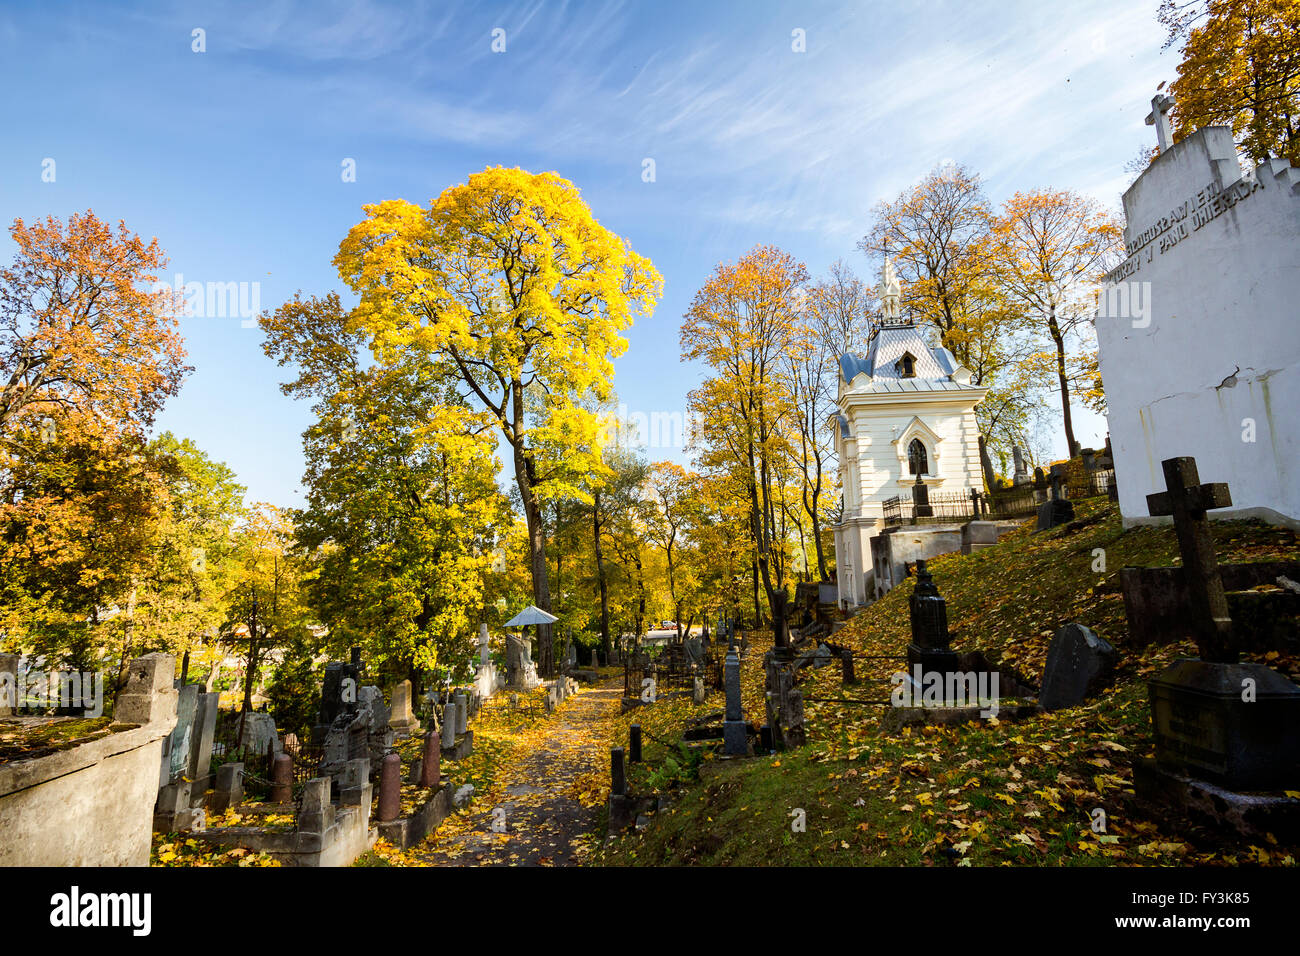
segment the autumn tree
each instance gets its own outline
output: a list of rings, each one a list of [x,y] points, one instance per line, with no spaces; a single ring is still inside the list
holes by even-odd
[[[871,328],[870,312],[874,289],[853,272],[850,266],[842,260],[836,260],[830,267],[826,275],[816,280],[808,287],[805,308],[805,318],[818,339],[821,349],[837,359],[846,353],[863,351],[869,339]]]
[[[57,421],[65,411],[74,410],[103,427],[139,434],[149,425],[167,397],[176,394],[185,373],[183,346],[177,329],[180,302],[173,294],[151,288],[168,262],[155,237],[147,244],[120,222],[116,232],[89,211],[70,216],[66,224],[52,216],[31,226],[16,218],[9,233],[19,249],[12,264],[0,272],[0,436],[7,436],[22,416],[47,416]]]
[[[314,557],[314,570],[307,588],[313,606],[330,628],[330,646],[340,652],[354,643],[363,647],[369,660],[396,679],[410,677],[418,683],[426,670],[468,666],[473,653],[473,634],[485,604],[484,581],[497,542],[493,527],[507,524],[505,502],[494,480],[499,464],[493,459],[487,415],[471,410],[437,365],[408,352],[385,352],[382,361],[367,361],[368,336],[342,307],[337,294],[293,300],[260,319],[267,355],[298,373],[281,387],[288,396],[311,399],[318,421],[304,433],[306,506],[295,515],[297,543]]]
[[[252,696],[260,670],[274,649],[287,643],[306,639],[317,620],[306,599],[304,585],[310,573],[305,556],[298,545],[291,513],[268,503],[258,502],[253,504],[234,534],[231,573],[223,600],[227,615],[218,632],[222,641],[243,655],[241,720],[239,734],[242,738],[244,716],[252,709]]]
[[[138,579],[139,590],[134,613],[149,637],[188,662],[193,651],[210,658],[216,653],[214,638],[225,616],[219,599],[228,587],[227,579],[232,570],[233,532],[244,516],[244,486],[238,483],[231,468],[205,454],[193,441],[165,432],[149,443],[149,457],[155,462],[166,492],[159,538],[151,560]],[[207,658],[199,663],[212,664]]]
[[[143,437],[166,398],[176,392],[187,369],[176,322],[181,303],[169,293],[151,291],[157,273],[167,261],[156,239],[146,243],[119,222],[116,232],[88,211],[63,221],[51,217],[31,225],[18,218],[9,231],[18,249],[12,264],[0,272],[0,559],[4,641],[41,651],[76,667],[96,666],[107,643],[128,647],[135,641],[134,613],[141,577],[148,572],[158,546],[169,495],[159,465]]]
[[[698,421],[702,422],[703,463],[728,470],[743,490],[754,551],[754,586],[760,583],[770,611],[776,646],[787,645],[784,543],[779,533],[780,503],[777,482],[778,462],[790,453],[783,430],[792,407],[781,369],[784,354],[796,345],[795,321],[808,275],[803,265],[775,247],[759,246],[733,264],[720,264],[695,296],[681,329],[682,357],[705,362],[710,375],[687,399]]]
[[[683,637],[681,617],[682,603],[678,596],[677,581],[677,562],[684,544],[685,528],[688,521],[688,474],[684,468],[672,462],[662,461],[651,464],[647,478],[647,487],[654,505],[649,523],[650,531],[659,547],[664,551],[668,574],[668,586],[679,643]]]
[[[903,306],[915,320],[937,332],[940,344],[971,372],[973,385],[994,388],[1002,380],[1019,380],[1014,367],[1027,359],[1029,352],[1015,340],[1024,320],[1022,310],[1006,293],[992,235],[995,218],[978,175],[958,164],[938,167],[891,202],[882,202],[874,209],[872,226],[858,247],[878,262],[887,256],[894,260],[902,289]],[[990,422],[977,414],[981,458],[987,484],[992,487],[990,444],[1003,437],[1001,431],[989,430]]]
[[[1166,47],[1183,40],[1177,78],[1169,87],[1174,99],[1175,141],[1207,125],[1229,125],[1241,149],[1257,164],[1278,156],[1300,166],[1300,6],[1296,0],[1162,0],[1157,16],[1170,32]]]
[[[1095,201],[1070,191],[1042,189],[1016,193],[1004,206],[994,228],[994,245],[1004,286],[1051,343],[1050,360],[1061,404],[1063,425],[1070,457],[1079,454],[1079,445],[1075,437],[1071,409],[1071,386],[1088,362],[1094,291],[1122,233],[1113,216]]]
[[[638,314],[650,314],[662,283],[650,262],[597,222],[573,185],[557,175],[494,167],[469,177],[468,182],[448,188],[426,209],[398,199],[364,207],[368,217],[351,229],[335,260],[343,279],[362,297],[355,316],[381,356],[406,349],[422,354],[456,375],[467,400],[492,417],[508,448],[529,533],[529,553],[535,604],[551,609],[544,522],[539,497],[569,495],[599,455],[597,414],[577,400],[588,392],[602,399],[609,393],[614,359],[627,346],[620,334]],[[544,673],[553,672],[549,626],[540,635],[540,665]],[[565,448],[563,458],[542,458],[538,448]]]

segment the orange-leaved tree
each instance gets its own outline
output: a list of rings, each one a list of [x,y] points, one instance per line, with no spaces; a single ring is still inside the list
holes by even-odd
[[[1196,0],[1192,3],[1164,0],[1157,15],[1170,31],[1167,46],[1184,39],[1177,79],[1169,86],[1174,98],[1175,140],[1180,139],[1202,126],[1217,124],[1230,126],[1240,147],[1257,164],[1271,157],[1283,157],[1300,166],[1300,0]]]
[[[26,416],[58,418],[71,408],[94,418],[114,432],[138,433],[150,424],[166,398],[176,393],[187,370],[178,323],[182,303],[173,293],[150,288],[168,262],[155,237],[147,244],[120,222],[116,231],[89,211],[71,215],[66,224],[52,216],[31,225],[17,218],[9,231],[19,250],[11,266],[0,271],[0,436],[6,435]]]

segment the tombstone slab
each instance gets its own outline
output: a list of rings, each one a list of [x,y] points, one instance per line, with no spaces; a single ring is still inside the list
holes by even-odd
[[[1048,711],[1075,706],[1093,696],[1110,683],[1118,656],[1114,647],[1085,626],[1071,622],[1057,630],[1049,646],[1039,698],[1040,705]]]
[[[388,724],[396,736],[405,737],[420,732],[421,727],[412,710],[412,682],[408,679],[400,682],[394,686],[392,693],[391,715]]]
[[[210,766],[218,712],[220,693],[200,693],[196,701],[194,721],[194,736],[190,754],[188,774],[193,784],[192,793],[201,794],[207,790],[211,782]]]

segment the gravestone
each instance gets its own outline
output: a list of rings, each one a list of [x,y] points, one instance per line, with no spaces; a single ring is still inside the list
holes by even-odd
[[[522,630],[516,633],[512,632],[507,635],[507,683],[510,688],[521,690],[531,690],[540,684],[535,665],[531,657],[531,641]]]
[[[923,683],[927,674],[934,672],[944,675],[944,687],[948,684],[946,675],[959,670],[957,654],[949,648],[949,637],[945,599],[940,595],[924,558],[917,562],[915,570],[916,580],[909,604],[912,639],[907,648],[909,673],[906,678],[915,685],[918,669]],[[913,686],[915,696],[919,699],[922,694],[922,686]]]
[[[749,753],[748,729],[743,717],[740,671],[740,662],[734,647],[728,651],[724,665],[724,675],[726,698],[724,726],[724,752],[728,755],[745,755]]]
[[[190,755],[190,762],[187,774],[193,783],[192,792],[200,794],[207,790],[211,781],[210,767],[218,713],[220,693],[199,693],[196,702],[194,724],[194,733]]]
[[[1050,485],[1051,487],[1050,498],[1039,507],[1037,519],[1037,531],[1048,530],[1074,520],[1075,516],[1073,504],[1065,498],[1063,486],[1064,475],[1063,466],[1053,465],[1051,471]]]
[[[961,542],[961,552],[968,555],[978,550],[993,546],[997,543],[999,531],[997,523],[992,521],[973,520],[967,523],[962,527]]]
[[[933,507],[929,504],[928,487],[924,482],[922,476],[918,474],[911,490],[913,502],[914,518],[933,517]]]
[[[292,802],[293,760],[290,755],[284,753],[275,756],[272,762],[270,778],[272,782],[270,797],[271,802],[283,804]]]
[[[441,729],[444,750],[453,746],[458,733],[458,720],[457,705],[454,698],[444,705],[443,718]]]
[[[230,808],[238,806],[242,801],[244,764],[240,762],[222,764],[217,770],[215,789],[207,804],[213,813],[221,813]]]
[[[269,746],[272,753],[280,753],[282,749],[273,718],[270,714],[250,711],[242,715],[243,724],[239,745],[259,754],[266,754]],[[241,714],[232,714],[230,718],[239,726]]]
[[[17,680],[20,655],[8,653],[0,654],[0,717],[11,715],[18,705],[17,694]]]
[[[439,786],[440,780],[440,759],[441,743],[440,734],[436,731],[429,731],[425,736],[421,773],[418,786],[429,788],[435,788]]]
[[[1167,771],[1210,781],[1236,791],[1300,788],[1300,700],[1300,686],[1261,664],[1240,664],[1206,511],[1232,505],[1227,484],[1201,484],[1194,458],[1184,457],[1162,461],[1167,490],[1147,497],[1152,514],[1172,514],[1195,619],[1200,658],[1177,661],[1149,683],[1157,765]]]
[[[190,758],[199,684],[190,684],[177,688],[177,722],[171,733],[164,740],[160,781],[160,788],[186,775],[190,765]]]
[[[175,659],[173,655],[156,652],[144,655],[131,662],[126,686],[116,699],[113,718],[122,723],[144,725],[156,720],[173,718],[176,712],[177,693],[174,687]]]
[[[454,699],[456,704],[456,734],[461,735],[466,734],[468,727],[468,698],[466,694],[458,690],[454,695]]]
[[[1039,698],[1040,706],[1049,711],[1078,705],[1108,685],[1113,676],[1117,655],[1114,647],[1085,626],[1071,622],[1057,630],[1049,646]]]
[[[420,732],[420,725],[412,710],[412,686],[410,680],[406,679],[394,686],[392,693],[391,717],[388,723],[390,727],[397,736],[405,737]]]
[[[299,831],[307,833],[323,833],[335,823],[335,810],[330,801],[331,781],[328,777],[309,780],[305,784],[297,821]]]
[[[326,664],[323,682],[319,712],[321,725],[330,726],[341,713],[354,713],[357,705],[357,689],[355,673],[351,666],[336,662]]]
[[[339,774],[339,801],[341,806],[370,806],[373,788],[370,782],[370,761],[368,756],[345,761],[341,766]]]
[[[1030,484],[1032,480],[1027,471],[1022,449],[1017,445],[1013,445],[1012,449],[1014,465],[1013,476],[1013,485],[1019,486]]]
[[[390,822],[400,816],[401,804],[401,759],[399,753],[393,752],[385,756],[381,765],[379,798],[378,803],[378,822]]]
[[[632,724],[629,728],[629,734],[628,763],[639,763],[642,759],[642,727],[638,724]]]

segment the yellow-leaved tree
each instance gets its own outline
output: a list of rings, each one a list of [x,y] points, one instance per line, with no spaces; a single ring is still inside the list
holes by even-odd
[[[755,592],[760,581],[770,610],[776,647],[788,646],[785,537],[782,533],[783,466],[794,458],[787,432],[794,409],[783,366],[787,354],[800,346],[796,324],[808,275],[804,265],[776,247],[758,246],[735,263],[720,264],[694,298],[681,329],[682,357],[705,362],[711,375],[687,399],[701,426],[697,441],[703,466],[733,475],[747,505],[750,537],[753,545]]]
[[[367,218],[351,229],[334,261],[342,277],[361,298],[353,319],[373,337],[373,348],[381,357],[396,350],[418,350],[460,385],[466,398],[491,415],[509,448],[527,526],[534,601],[541,609],[551,609],[541,500],[547,496],[582,495],[581,476],[600,467],[600,419],[584,396],[606,397],[612,385],[613,361],[627,346],[620,334],[638,316],[652,313],[662,282],[649,260],[635,253],[625,240],[599,224],[573,184],[556,174],[491,167],[444,191],[427,209],[400,199],[364,206]],[[548,626],[539,633],[539,663],[544,673],[552,673],[553,649]]]
[[[1167,46],[1185,39],[1177,80],[1169,87],[1174,99],[1175,140],[1203,126],[1218,124],[1231,126],[1240,147],[1257,164],[1271,157],[1283,157],[1300,166],[1300,0],[1163,0],[1157,17],[1170,30]]]

